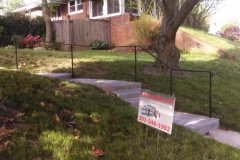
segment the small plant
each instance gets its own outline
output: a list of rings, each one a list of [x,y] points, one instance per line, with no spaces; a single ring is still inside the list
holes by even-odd
[[[34,48],[36,46],[40,46],[40,45],[42,41],[39,35],[35,36],[33,36],[30,34],[28,34],[23,40],[23,42],[22,42],[26,48]]]
[[[106,42],[99,40],[95,40],[91,43],[90,48],[95,49],[108,49],[112,47],[112,46],[110,42]]]

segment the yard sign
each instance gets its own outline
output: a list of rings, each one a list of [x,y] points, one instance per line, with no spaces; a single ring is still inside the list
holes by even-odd
[[[142,90],[141,94],[140,99],[138,114],[138,121],[152,127],[167,133],[171,135],[172,130],[172,126],[174,113],[175,99],[175,97],[165,95],[153,92],[146,90]]]

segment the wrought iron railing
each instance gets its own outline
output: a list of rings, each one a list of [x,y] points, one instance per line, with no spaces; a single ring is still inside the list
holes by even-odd
[[[145,52],[152,56],[155,60],[159,62],[168,68],[170,71],[169,76],[170,74],[170,92],[169,90],[171,97],[173,94],[173,71],[180,72],[194,72],[205,73],[209,74],[209,118],[213,117],[212,116],[212,78],[214,74],[212,71],[202,70],[187,70],[175,69],[171,67],[159,59],[153,54],[146,49],[140,46],[114,46],[117,47],[134,47],[134,52],[135,66],[134,64],[135,70],[135,75],[134,73],[135,82],[137,82],[137,49],[138,47]],[[71,70],[72,78],[74,78],[74,60],[73,62],[74,57],[73,50],[73,46],[88,47],[90,46],[81,45],[63,44],[61,45],[69,46],[71,54]],[[18,69],[18,54],[16,42],[16,38],[15,40],[15,53],[16,65],[16,69]],[[3,37],[2,35],[1,37]]]

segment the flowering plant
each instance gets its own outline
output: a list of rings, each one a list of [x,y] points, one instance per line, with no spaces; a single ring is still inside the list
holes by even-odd
[[[33,36],[30,34],[29,34],[25,37],[24,37],[23,41],[23,45],[27,48],[32,48],[36,46],[41,46],[39,45],[43,42],[42,41],[39,35],[35,36]]]

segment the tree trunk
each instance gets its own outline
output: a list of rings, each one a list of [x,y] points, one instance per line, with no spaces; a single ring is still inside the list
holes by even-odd
[[[178,64],[180,56],[180,52],[179,51],[175,45],[175,40],[177,31],[179,27],[185,19],[190,12],[199,1],[200,0],[186,0],[181,6],[181,8],[175,6],[177,6],[178,5],[177,0],[158,0],[159,5],[163,14],[163,17],[160,26],[160,34],[154,46],[154,50],[156,51],[158,59],[162,61],[163,63],[156,62],[158,63],[161,67],[163,71],[169,70],[168,69],[167,65],[168,66],[175,69],[179,69],[179,65]],[[166,65],[162,64],[165,63]]]
[[[176,69],[180,69],[179,68],[178,64],[180,56],[180,52],[179,51],[175,45],[175,37],[176,33],[174,32],[172,33],[162,33],[158,38],[155,44],[154,48],[157,53],[157,58],[166,64],[164,64],[157,62],[158,66],[160,63],[161,68],[163,71],[167,71],[169,68],[165,65],[167,65],[172,68]]]
[[[42,0],[42,9],[43,15],[46,25],[46,36],[45,43],[52,43],[53,41],[53,28],[50,16],[50,12],[48,7],[47,0]]]

